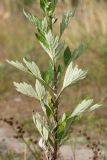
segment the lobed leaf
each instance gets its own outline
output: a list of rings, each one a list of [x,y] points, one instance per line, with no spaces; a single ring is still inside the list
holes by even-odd
[[[79,70],[77,65],[75,66],[73,66],[73,62],[71,62],[68,67],[66,71],[63,84],[63,88],[61,89],[63,89],[70,85],[75,83],[80,80],[84,79],[86,77],[87,71],[84,71],[80,69]]]
[[[63,114],[59,120],[58,124],[59,128],[58,126],[58,131],[57,136],[58,134],[58,140],[60,144],[62,142],[64,137],[65,137],[68,132],[69,128],[70,127],[72,122],[73,122],[73,119],[69,119],[69,116],[72,114],[70,112],[67,112],[63,113]]]
[[[28,72],[27,68],[21,63],[18,61],[11,61],[7,60],[8,63],[20,70],[25,71],[23,72]]]
[[[76,108],[71,115],[70,118],[77,116],[78,116],[84,112],[88,111],[91,112],[89,111],[94,111],[94,110],[99,108],[103,105],[101,104],[96,104],[92,105],[93,103],[93,99],[88,99],[90,100],[83,100]]]
[[[93,99],[88,99],[90,100],[83,100],[76,108],[71,115],[70,118],[73,117],[78,116],[82,113],[86,111],[86,110],[90,108],[93,102]]]
[[[87,45],[82,44],[76,49],[75,49],[71,55],[71,57],[72,61],[77,59],[84,51],[87,47],[85,46]]]
[[[47,0],[40,0],[40,6],[45,13],[46,10]]]
[[[48,24],[47,19],[45,16],[42,21],[41,19],[40,19],[32,14],[28,13],[24,10],[23,11],[23,12],[25,16],[29,21],[35,25],[39,33],[40,30],[43,34],[44,33],[47,32],[48,28]]]
[[[45,97],[46,93],[44,86],[37,80],[36,81],[35,87],[36,89],[37,95],[40,101]]]
[[[16,88],[17,91],[25,95],[39,99],[38,98],[38,96],[36,92],[31,85],[24,82],[22,83],[18,83],[14,82],[14,84]]]
[[[47,84],[53,85],[52,84],[54,77],[54,68],[52,63],[50,62],[47,70],[42,72],[42,77],[43,79],[46,83]]]
[[[79,120],[79,116],[83,113],[87,111],[89,112],[94,110],[97,109],[103,105],[99,104],[92,105],[93,103],[93,99],[88,99],[90,100],[83,100],[76,108],[72,113],[68,112],[63,113],[63,114],[59,120],[58,125],[59,126],[58,129],[58,134],[57,132],[58,138],[58,142],[61,144],[63,141],[68,132],[71,127],[71,126],[75,121]]]
[[[64,14],[62,18],[62,22],[60,24],[60,38],[61,36],[67,27],[70,22],[71,19],[74,15],[74,13],[70,11],[68,11],[68,12]]]
[[[35,76],[40,79],[42,79],[40,71],[38,67],[35,63],[36,62],[32,62],[28,61],[24,58],[23,59],[24,64],[25,63],[28,70]]]
[[[79,56],[83,53],[86,48],[86,45],[82,44],[80,46],[72,51],[71,51],[69,47],[67,46],[64,52],[64,62],[65,66],[70,65],[68,64],[72,61],[75,61],[78,57],[79,59]]]
[[[29,13],[27,13],[23,8],[23,12],[26,18],[35,25],[36,25],[37,28],[40,23],[40,20],[38,19],[39,18]]]
[[[57,57],[58,59],[58,57],[64,48],[64,44],[59,42],[59,37],[54,35],[50,29],[48,32],[49,33],[41,34],[37,35],[37,37],[40,43],[44,49],[48,54],[52,61],[54,61]]]
[[[44,117],[42,118],[39,113],[35,113],[37,114],[33,115],[33,119],[36,126],[40,134],[45,142],[48,140],[49,134],[49,130],[46,122]]]
[[[50,15],[48,16],[52,15],[55,9],[57,2],[57,0],[40,0],[40,5],[44,13]]]
[[[96,104],[92,106],[89,111],[93,111],[100,108],[102,105],[103,104]]]

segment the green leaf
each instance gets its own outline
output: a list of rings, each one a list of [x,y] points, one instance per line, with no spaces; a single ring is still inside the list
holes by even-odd
[[[52,118],[53,112],[51,108],[45,101],[41,101],[41,103],[42,109],[45,114],[48,118],[48,120],[51,116]]]
[[[43,71],[42,74],[42,76],[43,80],[47,83],[45,84],[49,84],[50,80],[50,76],[48,71]]]
[[[44,86],[37,80],[36,81],[35,87],[36,89],[37,95],[40,101],[45,97],[46,93]]]
[[[103,105],[99,104],[92,105],[93,103],[93,99],[89,99],[87,100],[83,100],[76,108],[72,113],[68,112],[64,113],[59,120],[58,125],[59,126],[58,129],[58,139],[59,143],[62,143],[64,138],[67,134],[71,126],[75,121],[79,120],[79,116],[83,113],[87,111],[89,112],[94,110],[102,106]]]
[[[40,5],[42,9],[45,14],[45,15],[52,16],[56,6],[57,2],[57,0],[40,0]]]
[[[89,99],[87,100],[83,100],[76,108],[71,115],[70,118],[77,116],[78,116],[84,112],[89,111],[89,112],[99,108],[103,105],[101,104],[96,104],[92,105],[93,103],[93,99]]]
[[[40,30],[43,34],[44,33],[48,31],[48,24],[47,19],[45,16],[43,20],[42,20],[35,16],[29,13],[27,13],[24,9],[23,12],[25,16],[29,21],[35,25],[39,33]]]
[[[47,31],[49,32],[44,34],[46,35],[38,35],[37,37],[40,43],[44,49],[48,54],[52,61],[53,61],[57,58],[59,57],[62,52],[64,48],[64,44],[59,42],[59,37],[54,35],[51,30],[49,31]]]
[[[102,108],[102,104],[96,104],[92,106],[89,111],[93,111],[100,108],[101,106]]]
[[[58,1],[59,0],[50,0],[49,12],[50,11],[53,13],[55,9],[56,5]]]
[[[62,66],[60,65],[58,65],[57,72],[57,80],[60,80],[62,73]]]
[[[72,61],[77,59],[85,50],[87,47],[86,45],[82,44],[76,49],[75,49],[71,55],[71,57]]]
[[[38,32],[40,33],[36,34],[35,33],[36,37],[40,43],[41,45],[48,54],[49,51],[48,50],[49,46],[47,40],[45,36],[45,33],[44,33],[40,31]]]
[[[37,28],[40,23],[40,20],[35,16],[29,13],[27,13],[23,8],[23,12],[26,18],[35,25],[36,25]]]
[[[88,99],[90,100],[83,100],[76,108],[71,115],[70,118],[73,117],[78,116],[82,113],[86,111],[86,110],[90,108],[93,102],[93,99]]]
[[[36,92],[31,85],[24,82],[22,83],[18,83],[14,82],[14,84],[16,88],[17,91],[25,95],[39,99],[38,98],[37,93]]]
[[[26,65],[29,71],[35,76],[36,76],[36,78],[42,79],[40,71],[38,67],[35,63],[36,62],[31,61],[33,62],[28,61],[24,58],[23,57],[23,61]]]
[[[70,47],[67,47],[64,52],[64,63],[66,67],[70,62],[71,60],[71,52],[69,48]]]
[[[46,83],[51,85],[53,81],[54,77],[54,68],[52,63],[50,62],[48,66],[48,69],[46,71],[42,71],[42,77],[43,79]]]
[[[17,61],[11,61],[7,60],[8,63],[20,70],[25,71],[23,72],[28,72],[27,68],[21,63]]]
[[[50,94],[48,93],[47,93],[44,98],[41,102],[41,105],[43,110],[45,114],[48,118],[48,119],[52,117],[54,113],[53,105],[52,102],[52,98]]]
[[[66,67],[71,61],[75,61],[78,57],[79,58],[80,55],[84,52],[87,47],[86,45],[82,44],[77,48],[73,50],[75,51],[71,51],[69,47],[66,48],[64,52],[64,63]]]
[[[40,0],[40,6],[45,13],[46,10],[47,0]]]
[[[66,134],[67,132],[68,134],[69,127],[67,126],[70,126],[73,121],[73,119],[71,120],[70,121],[69,116],[72,114],[70,112],[67,112],[63,113],[63,114],[59,120],[58,124],[59,128],[58,126],[58,131],[57,136],[58,134],[58,140],[60,144],[62,140],[63,142],[63,139]]]
[[[44,117],[40,117],[42,116],[38,113],[34,114],[36,115],[33,114],[33,119],[36,126],[40,134],[45,142],[48,140],[49,134],[49,130],[47,124],[47,123]]]
[[[79,70],[77,65],[75,66],[74,67],[73,62],[71,62],[68,67],[66,71],[64,79],[63,86],[62,90],[68,86],[77,82],[85,78],[87,73],[87,71],[84,71],[80,69]]]
[[[71,19],[74,15],[74,13],[70,11],[69,11],[63,15],[61,24],[60,25],[60,38],[61,36],[67,27],[71,20]]]

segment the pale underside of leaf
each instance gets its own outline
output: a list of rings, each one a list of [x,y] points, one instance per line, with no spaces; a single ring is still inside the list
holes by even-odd
[[[93,103],[93,99],[88,99],[90,100],[83,100],[76,108],[71,115],[70,118],[76,116],[80,115],[82,113],[91,107],[92,103]]]
[[[60,25],[60,36],[61,36],[67,27],[70,22],[72,17],[73,17],[74,13],[70,11],[69,11],[63,15],[61,24]]]
[[[35,113],[37,114],[33,114],[33,119],[36,126],[40,134],[44,140],[45,141],[49,140],[48,139],[49,134],[49,130],[45,120],[44,117],[42,118],[39,113]]]
[[[41,45],[47,53],[52,60],[53,62],[58,56],[59,58],[60,53],[62,53],[64,47],[64,43],[59,42],[59,37],[54,35],[51,31],[51,30],[47,32],[49,33],[45,33],[45,44],[40,40],[40,43]],[[46,43],[48,45],[45,45]]]
[[[46,93],[44,86],[43,86],[37,79],[36,82],[35,86],[37,94],[40,100],[41,100],[45,97]]]
[[[87,73],[87,71],[83,71],[82,69],[78,69],[78,68],[77,64],[76,66],[73,66],[73,62],[71,62],[68,67],[65,74],[63,85],[63,89],[68,86],[75,83],[80,80],[84,79],[86,77]]]
[[[37,28],[40,22],[40,20],[35,16],[29,13],[27,13],[23,8],[23,12],[26,18],[35,25],[36,25]]]
[[[24,82],[22,83],[18,83],[14,82],[14,86],[15,86],[17,91],[25,95],[39,99],[38,98],[38,97],[36,92],[31,85]]]
[[[11,61],[7,60],[8,63],[20,70],[25,71],[23,72],[28,72],[27,68],[21,63],[18,61]]]
[[[71,118],[77,116],[78,116],[84,112],[88,111],[90,111],[88,112],[93,111],[101,107],[103,105],[101,104],[96,104],[92,105],[93,103],[93,99],[88,99],[90,100],[84,100],[78,105],[69,118]]]
[[[93,111],[100,108],[101,106],[102,108],[102,104],[96,104],[92,106],[89,111]]]
[[[40,71],[38,67],[35,63],[36,62],[30,62],[25,59],[24,57],[23,60],[23,61],[26,65],[29,71],[35,76],[40,79],[42,79]]]

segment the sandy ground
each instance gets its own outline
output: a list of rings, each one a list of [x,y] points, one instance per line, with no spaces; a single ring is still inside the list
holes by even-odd
[[[6,114],[7,115],[10,117],[14,117],[14,114],[16,119],[20,117],[20,118],[25,116],[25,118],[27,114],[29,116],[31,115],[33,110],[38,110],[39,112],[40,108],[39,105],[37,103],[34,99],[29,98],[28,97],[27,102],[25,97],[20,95],[21,94],[14,94],[14,96],[5,98],[5,100],[0,102],[0,117],[6,118]],[[13,137],[15,134],[13,129],[7,125],[3,123],[0,122],[0,151],[7,152],[5,151],[11,150],[15,151],[17,153],[24,153],[25,151],[26,145],[21,141],[14,138]],[[75,156],[75,160],[89,160],[93,155],[92,150],[89,149],[84,146],[77,146],[75,150],[75,155],[73,150],[70,145],[65,145],[60,148],[61,154],[64,160],[73,160],[74,154]]]
[[[23,142],[13,138],[14,134],[15,134],[12,128],[11,128],[6,125],[1,124],[0,127],[0,151],[6,152],[8,150],[12,150],[16,152],[17,153],[24,153],[26,147],[24,143]],[[72,156],[73,157],[75,154],[75,160],[89,160],[93,155],[92,151],[89,149],[88,149],[84,146],[77,146],[76,151],[75,149],[75,153],[72,149],[71,146],[67,145],[65,145],[60,148],[61,154],[64,160],[73,160]]]

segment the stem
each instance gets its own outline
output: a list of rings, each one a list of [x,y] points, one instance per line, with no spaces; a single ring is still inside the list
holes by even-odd
[[[53,131],[54,144],[53,149],[54,147],[54,150],[50,158],[52,158],[49,160],[57,160],[57,154],[58,150],[57,137],[58,123],[58,107],[59,103],[56,94],[57,96],[57,75],[56,64],[54,64],[54,74],[53,87],[54,95],[53,96],[53,100],[54,114],[54,121],[56,126],[54,130]],[[52,31],[52,15],[49,16],[48,14],[47,18],[48,22],[48,26],[51,31]]]
[[[54,95],[53,99],[54,103],[54,119],[56,126],[54,130],[54,134],[53,132],[54,136],[54,151],[52,155],[52,160],[57,160],[58,145],[57,142],[57,137],[58,123],[58,107],[59,103],[58,100],[55,99],[58,97],[55,96],[57,93],[57,74],[56,67],[54,64],[54,91],[55,95]]]

